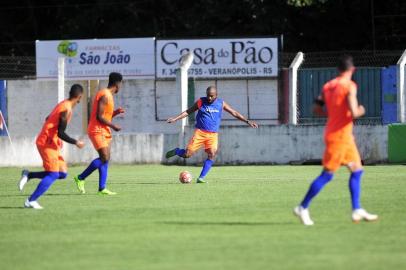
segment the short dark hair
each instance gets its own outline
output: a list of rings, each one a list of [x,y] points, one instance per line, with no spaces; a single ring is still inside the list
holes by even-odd
[[[217,88],[215,86],[211,85],[212,86],[207,87],[206,92],[206,94],[208,94],[210,90],[214,89],[214,91],[215,89],[217,93]]]
[[[109,74],[109,78],[108,87],[114,86],[116,84],[122,81],[123,79],[122,75],[121,74],[116,72],[113,72]]]
[[[350,55],[343,55],[339,58],[337,68],[340,72],[344,72],[347,71],[354,66],[353,57]]]
[[[76,98],[80,95],[83,94],[83,87],[79,84],[73,84],[71,87],[69,94],[69,99]]]

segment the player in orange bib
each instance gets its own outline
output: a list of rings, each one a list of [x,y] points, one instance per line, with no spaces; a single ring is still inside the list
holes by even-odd
[[[304,225],[313,225],[308,209],[311,201],[328,182],[332,180],[334,172],[342,165],[346,165],[351,172],[349,183],[352,205],[352,218],[353,222],[358,222],[362,220],[373,221],[377,219],[378,215],[370,214],[361,207],[360,202],[360,194],[361,188],[360,183],[363,172],[360,155],[358,151],[352,131],[353,129],[353,120],[362,116],[366,113],[363,105],[358,105],[357,94],[357,86],[351,79],[355,69],[352,56],[343,56],[339,61],[338,66],[339,76],[324,85],[321,94],[315,101],[315,113],[327,116],[327,124],[325,130],[324,138],[326,146],[323,158],[323,171],[320,176],[313,181],[305,197],[299,206],[294,209],[294,213],[298,216]],[[326,106],[326,111],[322,110],[324,105]]]
[[[88,135],[94,147],[100,156],[92,161],[90,165],[80,175],[73,177],[79,191],[83,194],[85,193],[85,179],[94,171],[98,168],[99,174],[99,190],[98,194],[103,195],[115,195],[116,193],[108,190],[106,187],[109,161],[110,157],[112,135],[111,130],[120,131],[121,127],[112,123],[113,116],[114,117],[125,112],[121,107],[114,111],[114,100],[113,95],[118,93],[122,85],[122,74],[114,72],[109,74],[109,80],[107,88],[99,90],[94,99],[92,109],[88,130]]]
[[[33,178],[40,178],[42,179],[35,191],[26,201],[24,205],[28,208],[42,209],[37,200],[40,196],[44,194],[57,179],[65,179],[67,175],[67,166],[60,152],[62,145],[62,140],[68,143],[76,145],[79,148],[83,148],[84,144],[82,141],[71,138],[65,132],[68,123],[70,122],[72,114],[72,109],[80,102],[83,92],[82,86],[78,84],[75,84],[70,88],[69,99],[63,101],[58,104],[47,118],[43,127],[36,140],[36,145],[43,162],[44,172],[30,172],[27,170],[23,170],[21,179],[19,183],[19,189],[22,191],[26,183]]]

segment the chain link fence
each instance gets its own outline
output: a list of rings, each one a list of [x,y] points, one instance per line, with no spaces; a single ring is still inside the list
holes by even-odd
[[[337,76],[336,68],[338,59],[341,55],[346,54],[352,55],[357,68],[353,78],[358,86],[357,96],[360,104],[364,105],[366,109],[366,115],[355,121],[355,125],[373,125],[382,124],[382,70],[388,66],[395,65],[402,54],[402,51],[341,51],[339,52],[319,52],[305,53],[303,62],[298,71],[298,84],[297,101],[298,123],[301,125],[318,125],[325,124],[327,118],[318,117],[314,115],[312,111],[314,99],[319,95],[325,82]]]
[[[36,64],[35,57],[31,56],[0,56],[0,79],[6,80],[7,79],[36,79]]]
[[[35,56],[0,56],[0,80],[15,79],[36,79],[36,61]],[[288,68],[294,57],[295,57],[296,53],[288,53],[284,52],[278,54],[279,60],[279,64],[280,68]]]
[[[393,65],[397,62],[402,54],[403,50],[395,51],[371,51],[367,50],[363,51],[348,51],[319,52],[313,52],[305,53],[305,60],[301,67],[302,68],[334,67],[336,67],[338,58],[343,55],[346,54],[353,56],[356,67],[383,67]]]
[[[305,60],[301,67],[302,69],[307,68],[334,67],[336,66],[337,60],[342,54],[349,54],[353,55],[357,66],[360,67],[382,67],[396,64],[403,51],[341,51],[339,52],[315,52],[305,53]],[[36,63],[35,56],[0,56],[0,79],[12,79],[17,78],[21,79],[28,78],[35,78],[36,72]],[[280,52],[278,55],[280,68],[288,68],[295,56],[297,52]]]
[[[324,124],[326,120],[313,115],[312,110],[313,101],[319,94],[324,83],[337,75],[336,69],[337,59],[344,54],[349,54],[353,56],[357,69],[354,78],[358,85],[358,96],[360,103],[366,107],[367,112],[366,116],[356,121],[356,124],[376,125],[382,123],[382,99],[381,70],[388,66],[395,65],[403,51],[340,51],[338,52],[315,52],[305,53],[304,61],[298,72],[297,113],[298,123],[302,125],[317,125]],[[36,79],[36,64],[34,56],[0,56],[0,79]],[[283,52],[279,52],[279,66],[281,70],[288,68],[297,53]],[[281,76],[279,88],[282,88],[284,82]]]

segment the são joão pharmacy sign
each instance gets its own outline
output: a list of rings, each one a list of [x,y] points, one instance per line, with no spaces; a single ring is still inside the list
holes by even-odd
[[[193,52],[194,56],[193,62],[189,70],[189,75],[193,77],[209,78],[234,77],[238,78],[245,77],[274,77],[278,76],[278,38],[239,38],[235,39],[204,39],[182,40],[157,40],[156,56],[157,58],[157,78],[167,78],[174,77],[176,73],[176,69],[179,65],[179,61],[182,55],[188,52]]]
[[[154,53],[155,42],[155,38],[133,38],[129,39],[68,40],[52,41],[36,41],[36,66],[38,79],[57,79],[58,73],[58,58],[63,57],[65,60],[65,79],[107,79],[108,74],[113,71],[122,73],[125,79],[138,78],[155,78],[155,51]]]

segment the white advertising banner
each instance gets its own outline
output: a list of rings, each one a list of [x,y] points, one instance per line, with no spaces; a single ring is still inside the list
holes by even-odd
[[[278,38],[237,38],[235,39],[204,39],[182,40],[157,40],[156,56],[157,68],[157,78],[170,78],[175,77],[181,56],[190,51],[194,53],[194,59],[192,65],[189,70],[189,76],[197,78],[219,78],[264,77],[274,77],[278,76]]]
[[[65,57],[65,79],[107,79],[110,72],[119,72],[123,75],[124,79],[139,78],[155,78],[155,65],[154,38],[131,38],[129,39],[105,39],[83,40],[42,41],[36,41],[36,61],[37,79],[43,79],[56,80],[58,75],[58,58]]]

